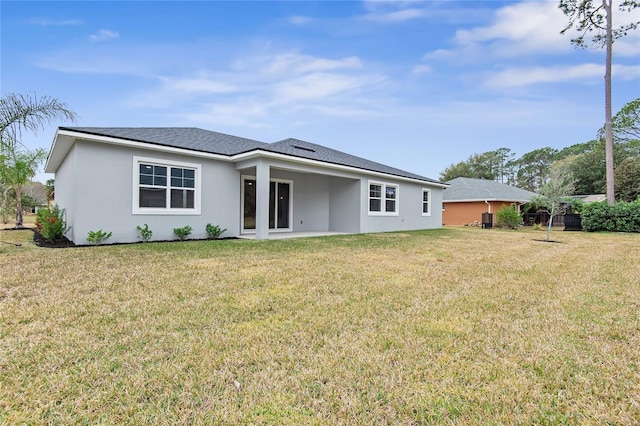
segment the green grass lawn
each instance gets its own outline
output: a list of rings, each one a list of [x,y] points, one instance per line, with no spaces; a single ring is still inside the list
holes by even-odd
[[[0,243],[0,423],[13,424],[412,424],[637,424],[640,420],[640,235],[553,232],[554,243],[535,241],[546,237],[545,232],[446,228],[441,230],[268,241],[226,240],[54,249],[34,247],[30,231],[0,231],[0,241],[21,243],[21,247]]]

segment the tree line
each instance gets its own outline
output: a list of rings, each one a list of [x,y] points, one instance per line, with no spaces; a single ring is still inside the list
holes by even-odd
[[[515,186],[534,192],[540,192],[552,179],[560,179],[571,184],[571,195],[599,194],[606,192],[605,140],[603,127],[598,133],[596,139],[559,149],[545,147],[534,150],[519,157],[509,148],[500,148],[496,150],[472,155],[466,160],[450,165],[440,175],[440,179],[445,182],[458,177],[467,177],[492,180]],[[616,199],[622,201],[635,201],[640,195],[640,97],[624,106],[612,119],[612,129],[614,145],[614,175]]]

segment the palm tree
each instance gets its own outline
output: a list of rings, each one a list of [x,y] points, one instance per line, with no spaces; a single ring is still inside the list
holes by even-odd
[[[56,99],[46,96],[40,97],[10,93],[0,98],[0,181],[3,185],[14,188],[16,199],[16,228],[23,228],[23,220],[21,198],[21,189],[36,173],[39,166],[46,158],[46,152],[42,149],[31,151],[25,147],[20,140],[23,132],[36,132],[43,129],[45,125],[55,120],[75,121],[78,117],[66,104]]]

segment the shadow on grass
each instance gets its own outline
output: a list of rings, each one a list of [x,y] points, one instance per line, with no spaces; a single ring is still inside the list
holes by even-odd
[[[554,240],[538,239],[533,239],[533,241],[541,242],[554,243],[564,243],[561,241]]]

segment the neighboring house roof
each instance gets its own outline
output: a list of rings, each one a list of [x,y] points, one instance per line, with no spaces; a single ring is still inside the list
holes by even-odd
[[[581,200],[585,203],[597,202],[601,202],[606,200],[606,194],[590,194],[588,195],[578,195],[572,196],[572,198],[576,198]]]
[[[262,151],[338,165],[428,182],[446,186],[441,182],[436,180],[355,156],[323,146],[296,139],[287,139],[273,143],[267,143],[254,140],[196,128],[167,127],[163,128],[114,128],[92,127],[60,127],[58,131],[67,131],[92,135],[110,137],[125,140],[219,155],[230,157],[255,151]],[[55,169],[55,165],[50,168],[48,163],[47,169]]]
[[[445,190],[443,194],[443,202],[484,201],[500,201],[523,202],[529,201],[539,194],[494,181],[479,179],[460,177],[449,181],[445,182],[451,186]]]

